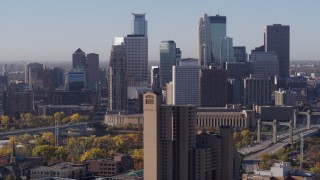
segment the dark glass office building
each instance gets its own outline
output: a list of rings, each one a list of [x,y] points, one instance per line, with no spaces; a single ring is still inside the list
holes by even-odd
[[[286,78],[290,76],[289,74],[290,60],[290,26],[288,25],[275,24],[273,25],[267,25],[265,28],[265,35],[264,33],[265,39],[265,51],[270,52],[276,52],[278,56],[279,64],[279,76],[283,78]]]

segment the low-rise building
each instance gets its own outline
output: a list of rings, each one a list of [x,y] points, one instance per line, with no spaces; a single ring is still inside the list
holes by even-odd
[[[38,179],[50,177],[54,177],[69,178],[77,179],[82,180],[80,179],[85,179],[86,169],[86,165],[80,164],[76,164],[64,162],[63,163],[59,163],[52,166],[41,166],[31,170],[31,179]]]
[[[88,160],[84,163],[88,164],[88,171],[98,176],[113,176],[124,172],[128,172],[128,171],[133,169],[134,167],[133,160],[131,156],[125,155],[118,155],[120,156],[115,156],[111,159],[104,159],[92,160]]]
[[[199,128],[211,127],[230,126],[241,129],[244,128],[251,128],[256,126],[256,123],[254,119],[253,112],[252,110],[244,110],[240,108],[234,108],[220,107],[214,108],[210,107],[206,108],[201,107],[197,109],[197,116],[196,123]]]
[[[320,178],[319,175],[311,174],[298,171],[293,171],[292,167],[290,162],[281,162],[279,163],[274,163],[274,165],[269,169],[271,170],[257,170],[252,174],[243,174],[242,177],[243,180],[282,180],[286,179],[305,180],[315,180]]]
[[[117,114],[106,114],[104,118],[104,124],[111,126],[123,126],[128,125],[130,124],[135,126],[138,128],[142,127],[143,125],[143,114],[133,114],[127,115],[129,114],[123,114],[119,113]]]
[[[143,177],[143,170],[135,170],[137,171],[132,171],[128,173],[125,173],[114,176],[108,177],[104,180],[141,180],[145,179]]]
[[[90,105],[40,105],[42,106],[38,106],[38,115],[54,115],[55,112],[64,112],[66,116],[69,116],[73,114],[77,113],[81,115],[86,115],[93,116],[95,112],[95,110],[94,106]]]

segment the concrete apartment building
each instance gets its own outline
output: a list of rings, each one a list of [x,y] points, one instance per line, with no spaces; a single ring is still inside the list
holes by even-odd
[[[131,156],[125,155],[118,155],[120,156],[115,156],[111,159],[88,160],[84,162],[88,165],[88,172],[92,172],[94,175],[101,176],[113,176],[121,173],[128,172],[128,171],[133,169],[134,167],[133,160]]]
[[[197,106],[187,105],[161,105],[161,96],[154,93],[146,93],[144,96],[144,125],[149,128],[144,128],[144,179],[149,179],[158,180],[162,179],[171,180],[183,180],[187,179],[192,180],[199,179],[222,179],[231,180],[240,178],[240,166],[235,149],[234,145],[232,128],[228,127],[221,127],[220,135],[212,138],[205,134],[196,136],[195,125]],[[207,140],[211,138],[213,140]]]
[[[190,179],[190,177],[194,177],[193,160],[193,150],[195,146],[195,123],[196,107],[189,105],[181,106],[165,105],[161,105],[161,97],[153,93],[146,93],[144,96],[144,119],[146,119],[145,124],[144,133],[144,179],[151,179],[155,180],[160,179]]]

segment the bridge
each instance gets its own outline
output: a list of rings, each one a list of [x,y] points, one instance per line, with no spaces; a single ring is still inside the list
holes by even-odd
[[[292,119],[287,122],[279,122],[275,119],[272,121],[262,121],[258,118],[257,127],[257,136],[256,143],[252,146],[240,149],[239,152],[244,155],[246,155],[260,151],[261,151],[268,148],[272,145],[283,142],[283,139],[288,139],[287,143],[292,144],[294,140],[294,136],[301,133],[302,132],[310,132],[311,134],[316,132],[319,127],[320,129],[320,119],[313,125],[313,129],[311,126],[311,116],[320,116],[320,112],[311,112],[310,110],[306,112],[299,111],[295,110],[293,116],[293,121],[292,123]],[[266,140],[262,141],[261,138],[261,126],[264,125],[272,126],[272,139],[270,140]],[[305,125],[300,126],[302,127],[297,128],[297,115],[305,115],[306,117],[306,121]],[[289,127],[289,131],[282,134],[278,134],[277,129],[278,126],[287,126]],[[308,135],[308,133],[305,134]]]
[[[1,137],[5,137],[9,136],[20,135],[28,133],[30,134],[42,132],[49,131],[55,132],[56,126],[48,126],[44,127],[32,128],[18,130],[3,132],[5,133],[1,133]],[[84,122],[72,124],[60,125],[58,126],[59,130],[64,130],[74,128],[78,128],[82,130],[87,130],[87,125],[92,124],[98,123],[102,123],[102,121],[100,120],[92,120],[90,121]]]

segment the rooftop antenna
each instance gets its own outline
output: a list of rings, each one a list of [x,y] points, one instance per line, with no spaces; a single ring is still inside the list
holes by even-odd
[[[219,7],[218,10],[218,16],[220,14],[219,11]]]

